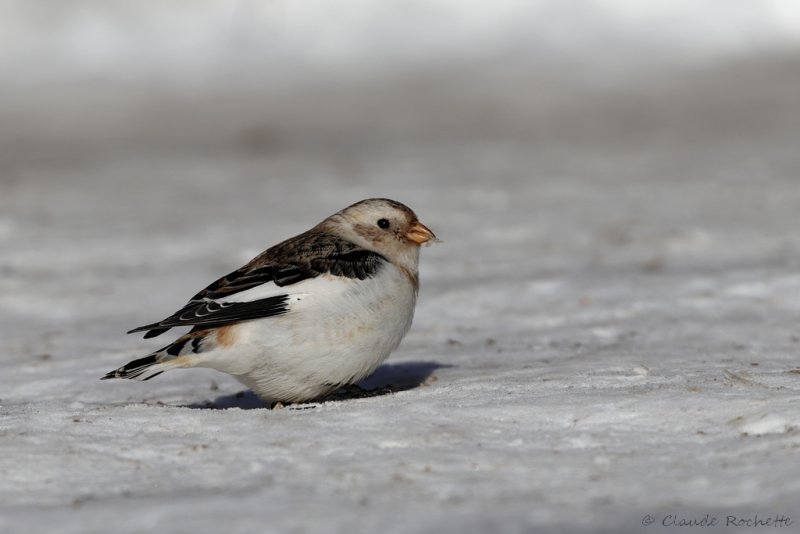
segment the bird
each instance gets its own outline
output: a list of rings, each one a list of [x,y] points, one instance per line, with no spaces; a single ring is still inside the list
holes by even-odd
[[[127,334],[145,332],[144,338],[156,337],[175,327],[191,327],[190,331],[164,347],[104,375],[101,379],[119,378],[147,381],[171,369],[199,367],[210,368],[232,375],[262,399],[274,403],[296,403],[318,399],[339,388],[354,385],[372,373],[397,348],[411,326],[419,288],[418,268],[421,245],[439,241],[410,208],[399,202],[384,198],[370,198],[351,205],[327,218],[309,230],[265,250],[242,267],[222,277],[195,294],[182,308],[163,320],[132,329]]]

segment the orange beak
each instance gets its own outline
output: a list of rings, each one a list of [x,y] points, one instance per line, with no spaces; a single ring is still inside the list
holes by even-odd
[[[407,239],[419,245],[432,241],[438,241],[438,240],[431,230],[417,220],[405,235]]]

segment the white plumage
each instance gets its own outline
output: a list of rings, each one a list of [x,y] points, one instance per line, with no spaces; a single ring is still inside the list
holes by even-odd
[[[266,398],[294,401],[318,397],[342,385],[356,383],[373,372],[399,344],[411,326],[416,298],[414,287],[395,267],[389,266],[372,279],[344,281],[327,277],[302,283],[304,291],[292,297],[286,314],[269,320],[249,321],[235,326],[237,343],[229,348],[206,353],[196,365],[210,367],[233,375],[261,396]]]

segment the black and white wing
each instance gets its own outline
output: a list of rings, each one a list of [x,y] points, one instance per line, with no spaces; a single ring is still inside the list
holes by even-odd
[[[133,329],[127,333],[146,331],[145,338],[156,337],[173,327],[193,326],[197,329],[213,328],[240,321],[282,315],[289,310],[288,302],[292,287],[325,274],[346,279],[364,279],[374,276],[387,261],[384,257],[331,234],[316,230],[312,230],[270,248],[242,267],[217,280],[199,292],[182,308],[164,320]]]

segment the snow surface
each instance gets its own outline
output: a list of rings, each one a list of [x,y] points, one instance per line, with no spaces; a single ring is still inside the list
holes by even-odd
[[[0,80],[0,467],[0,532],[96,533],[175,532],[641,532],[691,530],[661,527],[663,517],[789,516],[794,524],[775,531],[800,531],[800,326],[800,65],[796,51],[737,47],[696,64],[667,60],[603,75],[590,60],[603,54],[589,46],[570,58],[535,52],[453,61],[447,54],[373,77],[354,71],[329,77],[312,65],[306,77],[230,76],[232,71],[205,64],[192,82],[165,76],[143,56],[128,80],[77,68],[54,82],[38,64],[28,79]],[[237,267],[263,248],[305,229],[350,202],[383,195],[407,202],[445,242],[422,250],[420,296],[414,326],[402,346],[365,386],[395,385],[398,393],[269,410],[232,378],[207,370],[175,371],[145,383],[97,380],[102,374],[161,345],[123,332],[171,312],[203,285]],[[101,29],[110,17],[88,10],[81,22]]]

